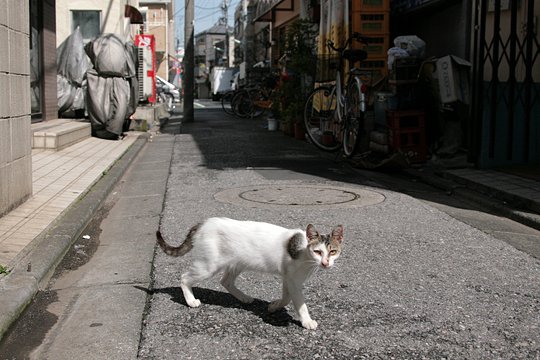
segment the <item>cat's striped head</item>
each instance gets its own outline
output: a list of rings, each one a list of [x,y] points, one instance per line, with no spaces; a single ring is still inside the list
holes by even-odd
[[[339,256],[341,252],[343,239],[343,226],[339,225],[334,228],[330,234],[322,235],[318,232],[312,224],[308,224],[306,231],[306,235],[308,242],[308,250],[313,259],[318,262],[321,267],[326,269],[332,267],[335,261]]]

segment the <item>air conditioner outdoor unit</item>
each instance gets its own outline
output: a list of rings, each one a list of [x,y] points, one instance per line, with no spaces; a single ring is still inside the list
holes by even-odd
[[[146,102],[156,103],[156,84],[155,75],[156,71],[155,62],[155,39],[153,35],[141,34],[136,36],[135,40],[135,44],[138,48],[138,61],[139,65],[137,74],[139,85],[139,101]]]

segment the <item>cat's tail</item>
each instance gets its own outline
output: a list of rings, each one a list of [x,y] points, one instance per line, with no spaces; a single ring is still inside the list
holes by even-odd
[[[167,243],[159,230],[156,233],[157,242],[163,251],[168,255],[175,257],[182,256],[189,252],[193,247],[193,238],[194,234],[199,230],[200,224],[198,224],[191,228],[186,237],[183,243],[177,247],[172,246]]]

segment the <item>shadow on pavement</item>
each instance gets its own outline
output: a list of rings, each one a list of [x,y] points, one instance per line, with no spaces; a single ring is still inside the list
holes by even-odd
[[[285,309],[272,313],[267,312],[269,302],[256,299],[250,304],[246,304],[241,302],[228,293],[204,288],[194,287],[193,290],[195,297],[201,300],[202,306],[207,305],[213,305],[222,307],[246,310],[261,318],[267,324],[280,327],[288,326],[293,323],[301,327],[300,322],[292,318]],[[170,296],[172,301],[187,307],[182,291],[180,287],[170,287],[154,289],[150,290],[140,286],[133,286],[136,288],[145,292],[150,295],[159,294],[165,294]]]
[[[196,108],[194,122],[182,124],[181,134],[191,134],[204,158],[204,163],[196,165],[219,170],[230,168],[255,170],[269,180],[317,180],[322,177],[329,180],[393,190],[405,193],[416,198],[460,208],[479,210],[472,204],[467,204],[443,191],[424,184],[398,170],[388,171],[381,171],[361,169],[354,169],[350,162],[338,153],[328,153],[318,150],[315,146],[304,140],[298,140],[279,131],[268,131],[265,117],[252,119],[243,119],[228,115],[218,107]]]

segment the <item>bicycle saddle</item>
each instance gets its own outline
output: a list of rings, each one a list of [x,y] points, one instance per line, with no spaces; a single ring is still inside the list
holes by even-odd
[[[342,57],[347,60],[352,64],[356,62],[362,61],[366,59],[367,59],[367,53],[365,50],[359,49],[348,49],[343,52],[343,56]]]

